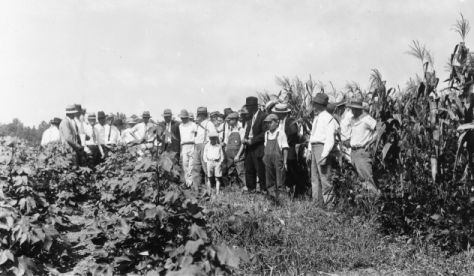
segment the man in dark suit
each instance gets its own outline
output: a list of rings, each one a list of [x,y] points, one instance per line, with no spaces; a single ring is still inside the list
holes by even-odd
[[[255,97],[247,97],[245,106],[249,112],[248,121],[246,124],[246,130],[244,139],[244,143],[246,146],[245,169],[246,177],[246,183],[249,193],[252,193],[256,191],[256,179],[258,175],[260,186],[260,192],[267,192],[265,181],[265,167],[263,163],[264,147],[264,139],[266,128],[264,121],[266,114],[258,108],[258,99]]]
[[[287,104],[281,103],[282,104],[277,104],[273,107],[272,112],[277,115],[280,121],[280,129],[285,132],[289,146],[287,160],[287,170],[284,176],[284,183],[290,190],[295,195],[304,192],[304,187],[298,186],[304,184],[297,180],[298,172],[296,148],[296,143],[297,145],[299,139],[298,134],[298,127],[295,119],[290,117],[291,110]]]
[[[165,109],[163,115],[165,121],[160,124],[163,129],[162,144],[163,142],[163,150],[169,152],[175,152],[179,158],[180,150],[180,140],[179,123],[172,119],[172,113],[170,109]]]

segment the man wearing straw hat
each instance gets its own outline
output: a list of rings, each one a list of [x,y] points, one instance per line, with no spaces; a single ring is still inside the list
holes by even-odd
[[[180,112],[179,116],[182,122],[179,126],[180,139],[181,149],[181,159],[184,175],[186,187],[192,187],[192,171],[193,157],[195,144],[196,124],[189,119],[189,112],[184,109]]]
[[[41,142],[41,146],[45,146],[50,143],[60,142],[61,140],[60,132],[59,131],[59,127],[61,120],[60,118],[55,118],[50,121],[50,127],[43,132]]]
[[[206,107],[198,107],[196,115],[196,132],[194,142],[195,140],[195,147],[193,156],[192,177],[193,181],[192,182],[194,189],[198,190],[203,183],[203,179],[202,175],[204,174],[206,183],[207,183],[207,172],[206,165],[203,158],[205,144],[209,142],[209,132],[217,132],[214,125],[208,118],[208,112]]]
[[[324,207],[330,205],[334,202],[334,194],[332,182],[333,171],[334,167],[337,162],[333,150],[335,147],[335,138],[338,127],[336,120],[327,112],[326,108],[329,100],[327,95],[323,93],[318,93],[312,100],[313,108],[315,116],[312,124],[312,128],[308,148],[308,156],[311,160],[311,173],[312,197],[314,202],[321,207]]]
[[[59,129],[61,137],[61,141],[65,144],[69,145],[75,152],[75,157],[74,155],[76,165],[82,166],[85,162],[85,153],[83,148],[80,143],[79,131],[74,119],[79,112],[75,105],[71,105],[66,107],[66,118],[62,120],[59,126]]]
[[[179,158],[180,150],[180,138],[179,123],[172,119],[172,113],[171,109],[164,109],[163,116],[164,120],[161,124],[164,130],[162,139],[163,143],[163,150],[168,152],[172,152],[176,153]]]
[[[358,100],[350,102],[347,106],[352,110],[353,117],[350,124],[350,138],[348,142],[350,144],[351,152],[351,161],[362,181],[362,186],[375,196],[379,196],[380,192],[376,185],[373,177],[372,164],[372,158],[369,151],[369,148],[375,139],[375,130],[377,121],[364,111],[365,108],[363,102]]]
[[[295,195],[298,193],[302,193],[305,187],[300,187],[299,182],[297,176],[297,162],[296,145],[298,142],[298,127],[295,120],[289,116],[291,112],[291,110],[286,103],[280,103],[275,105],[272,109],[272,113],[278,116],[279,120],[279,126],[280,132],[285,133],[289,147],[287,157],[287,171],[283,175],[283,181],[286,187],[290,189]]]

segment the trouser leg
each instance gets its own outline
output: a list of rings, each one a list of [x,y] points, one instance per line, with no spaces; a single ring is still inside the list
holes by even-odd
[[[319,167],[318,163],[320,160],[323,147],[322,145],[312,145],[311,156],[312,154],[311,163],[311,178],[312,192],[312,196],[313,202],[314,202],[318,205],[323,205],[322,187],[321,180],[321,172],[320,165]]]
[[[245,161],[245,172],[246,184],[249,191],[251,191],[255,190],[256,186],[256,175],[257,171],[254,165],[254,157],[255,153],[252,151],[248,151],[244,163]]]
[[[336,161],[334,157],[330,154],[327,158],[326,163],[325,165],[320,166],[321,172],[321,179],[322,193],[324,201],[325,204],[329,204],[334,202],[335,198],[334,197],[334,192],[333,188],[332,181],[334,166]]]
[[[355,167],[357,172],[359,176],[362,180],[363,187],[374,192],[378,193],[379,191],[375,184],[373,176],[372,165],[372,160],[369,153],[364,149],[358,149],[352,151],[351,159],[352,159],[354,167]]]
[[[259,179],[260,189],[262,191],[267,191],[266,182],[265,165],[263,161],[263,157],[264,156],[260,157],[256,154],[255,155],[255,162],[257,173]]]
[[[240,160],[236,162],[235,161],[235,166],[237,178],[237,181],[240,188],[246,186],[245,175],[245,170],[244,161]]]
[[[202,184],[203,179],[202,175],[204,170],[203,171],[205,165],[203,161],[203,154],[204,144],[197,144],[194,151],[192,164],[192,176],[193,188],[197,190],[199,189],[199,188]]]

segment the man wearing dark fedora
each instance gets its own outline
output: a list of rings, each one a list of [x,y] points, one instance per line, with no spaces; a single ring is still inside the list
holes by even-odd
[[[164,109],[163,115],[164,121],[160,124],[164,131],[161,138],[162,139],[163,147],[164,151],[176,153],[176,156],[179,157],[180,149],[180,138],[179,123],[173,119],[173,115],[171,109]]]
[[[334,153],[337,129],[339,128],[337,121],[327,112],[326,108],[328,104],[328,96],[323,93],[318,93],[312,100],[312,105],[315,116],[312,125],[311,133],[308,148],[308,156],[311,160],[311,173],[312,195],[313,201],[319,206],[323,207],[334,204],[334,192],[332,182],[333,171],[337,163],[336,157]]]
[[[363,181],[362,186],[375,196],[379,196],[380,192],[376,185],[373,177],[372,164],[372,158],[368,148],[372,145],[376,138],[375,131],[377,123],[375,119],[371,117],[368,113],[364,112],[365,106],[361,100],[351,101],[347,106],[352,110],[353,117],[350,124],[350,137],[348,141],[346,141],[346,145],[349,144],[351,151],[351,161],[359,176]]]
[[[272,113],[278,116],[280,122],[279,127],[281,132],[284,132],[287,138],[288,145],[287,166],[287,171],[283,175],[283,182],[285,185],[295,196],[304,192],[304,187],[301,187],[302,181],[298,181],[297,175],[298,173],[297,162],[296,145],[299,139],[298,134],[298,126],[296,120],[290,116],[291,110],[286,103],[280,103],[275,105],[272,109]]]
[[[244,143],[246,146],[245,169],[246,176],[246,183],[249,193],[252,193],[256,191],[257,178],[258,176],[260,187],[260,191],[266,193],[267,191],[266,184],[265,167],[263,162],[264,148],[264,141],[266,129],[266,125],[264,122],[266,115],[264,112],[259,109],[258,102],[258,98],[250,96],[246,98],[246,102],[245,106],[249,113],[249,119],[246,125],[246,130],[244,138]]]

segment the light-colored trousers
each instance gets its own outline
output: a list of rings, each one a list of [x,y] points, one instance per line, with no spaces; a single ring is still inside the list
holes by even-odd
[[[194,144],[188,144],[186,145],[182,145],[181,148],[181,154],[182,164],[184,175],[186,185],[189,187],[192,185],[192,174],[193,160],[194,148]]]
[[[357,172],[360,179],[362,179],[362,183],[361,183],[364,188],[369,190],[373,192],[377,192],[379,191],[375,184],[373,176],[372,163],[372,159],[369,152],[368,152],[363,148],[358,149],[353,149],[351,152],[351,161]]]
[[[334,192],[332,183],[332,179],[334,167],[335,158],[331,153],[327,156],[326,165],[319,165],[324,145],[322,144],[313,144],[311,152],[311,174],[312,194],[312,198],[314,202],[318,205],[322,206],[326,204],[330,203],[334,201]]]

